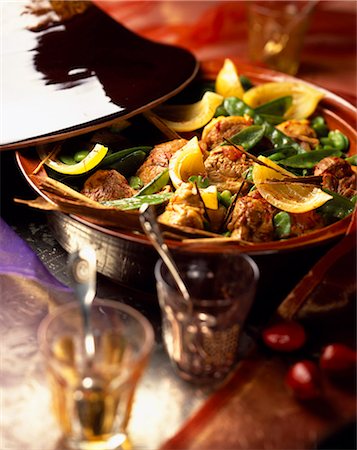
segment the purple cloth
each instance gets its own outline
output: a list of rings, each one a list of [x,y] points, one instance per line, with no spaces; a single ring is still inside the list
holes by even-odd
[[[36,280],[48,286],[67,291],[71,290],[54,277],[43,264],[36,254],[32,250],[0,217],[0,274],[14,274]]]

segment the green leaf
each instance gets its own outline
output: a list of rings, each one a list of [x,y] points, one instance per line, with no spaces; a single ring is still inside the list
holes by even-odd
[[[147,203],[150,205],[157,205],[165,202],[169,200],[173,194],[171,193],[161,193],[159,194],[143,195],[139,197],[133,197],[116,200],[101,202],[105,206],[115,207],[122,210],[132,210],[139,209],[143,204]]]

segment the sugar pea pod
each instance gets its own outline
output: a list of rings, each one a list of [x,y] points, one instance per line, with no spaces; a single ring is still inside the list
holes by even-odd
[[[284,115],[288,109],[292,104],[292,96],[284,96],[272,100],[261,105],[255,108],[255,112],[259,114],[263,114],[279,116],[284,116]]]
[[[73,157],[75,162],[81,162],[84,158],[88,156],[89,152],[89,150],[80,150],[76,152]]]
[[[134,195],[134,197],[138,197],[140,196],[153,194],[159,192],[169,181],[169,171],[168,169],[164,169],[161,173],[157,175],[154,179],[143,187],[139,192]]]
[[[357,166],[357,154],[351,156],[346,158],[346,161],[350,163],[352,165]]]
[[[296,150],[296,153],[305,153],[305,150],[295,141],[270,124],[266,121],[250,107],[245,103],[241,100],[235,97],[228,97],[224,100],[223,105],[229,114],[229,115],[233,115],[242,116],[246,114],[253,118],[255,125],[260,125],[264,126],[265,130],[264,134],[272,143],[275,147],[290,146]]]
[[[319,150],[315,150],[301,154],[291,156],[285,159],[279,161],[279,164],[289,167],[305,169],[311,169],[322,159],[326,157],[333,156],[341,156],[342,152],[338,150],[334,149],[321,149]]]
[[[277,147],[272,150],[269,155],[268,158],[274,161],[279,161],[287,158],[291,156],[296,155],[296,150],[293,148],[289,146],[285,147]],[[265,155],[268,152],[264,152]]]
[[[272,125],[277,125],[281,123],[285,120],[283,116],[281,116],[269,114],[262,113],[261,115],[260,113],[261,118],[265,120],[267,122]]]
[[[134,147],[117,151],[106,156],[105,157],[100,164],[100,168],[115,168],[114,165],[122,159],[127,156],[131,154],[139,151],[143,152],[147,155],[152,149],[152,147],[148,146],[136,146],[138,147]]]
[[[143,151],[139,150],[134,152],[127,155],[114,163],[111,164],[105,168],[109,168],[114,169],[121,173],[123,176],[128,177],[136,172],[136,171],[144,161],[148,155]]]
[[[68,154],[59,154],[58,158],[60,162],[61,162],[68,165],[72,165],[76,164],[76,162],[73,157],[72,155]]]
[[[142,205],[146,203],[152,205],[157,205],[168,201],[173,194],[171,193],[157,193],[159,194],[144,195],[137,197],[133,197],[110,201],[102,202],[103,205],[111,207],[115,207],[122,210],[132,210],[139,209]]]
[[[136,190],[140,189],[143,187],[143,183],[140,177],[134,175],[130,177],[128,181],[129,181],[130,188],[131,187]]]
[[[331,142],[333,147],[338,150],[345,151],[349,148],[349,141],[347,137],[342,133],[338,130],[333,130],[335,131],[330,131],[328,135],[328,138]]]
[[[321,116],[315,116],[311,121],[311,126],[315,131],[318,137],[323,137],[328,135],[329,130],[326,123],[324,118]]]
[[[334,222],[335,221],[340,220],[347,216],[353,212],[355,206],[354,202],[338,194],[327,189],[322,189],[327,193],[333,197],[333,198],[325,203],[325,204],[318,208],[318,212],[323,216],[328,223]]]
[[[222,193],[218,192],[218,196],[219,202],[225,206],[227,208],[231,205],[232,199],[232,193],[228,190],[224,190]]]
[[[240,75],[239,78],[244,91],[246,91],[253,87],[253,85],[250,79],[244,75]]]
[[[227,111],[226,110],[223,105],[221,105],[217,107],[215,112],[214,117],[227,116],[229,115]]]
[[[280,239],[286,238],[290,235],[291,231],[291,218],[289,213],[284,211],[281,211],[274,216],[273,221],[276,236]]]
[[[258,125],[254,125],[244,128],[239,132],[230,138],[230,139],[234,144],[241,145],[246,151],[252,148],[263,138],[265,130],[264,126]]]

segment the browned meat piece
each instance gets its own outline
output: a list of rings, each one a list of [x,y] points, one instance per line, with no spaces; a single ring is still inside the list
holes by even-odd
[[[251,117],[247,116],[242,117],[238,116],[229,116],[227,117],[221,116],[211,120],[204,128],[202,134],[201,141],[205,143],[208,149],[213,149],[218,145],[223,142],[224,138],[229,138],[236,134],[243,129],[253,124],[253,120]]]
[[[183,226],[198,229],[204,229],[204,224],[203,220],[204,212],[204,206],[198,193],[196,187],[193,183],[183,183],[175,192],[166,208],[165,212],[158,217],[159,222],[168,224],[169,225]]]
[[[356,174],[349,163],[343,159],[338,157],[326,157],[319,162],[315,167],[314,171],[314,175],[322,176],[322,186],[325,188],[351,199],[357,192]]]
[[[115,170],[98,170],[87,179],[81,192],[83,194],[91,199],[99,202],[119,199],[124,198],[132,197],[134,193],[133,189],[130,187],[125,177]]]
[[[219,146],[212,150],[204,163],[208,177],[213,184],[217,185],[217,189],[221,192],[227,189],[234,193],[238,192],[243,181],[245,173],[251,165],[252,163],[247,157],[236,148],[232,146],[227,145],[225,146]],[[249,185],[247,182],[241,191],[242,195],[249,189]]]
[[[231,237],[253,242],[262,242],[274,240],[273,216],[276,209],[262,198],[258,192],[254,191],[252,194],[239,198],[235,205],[231,219],[227,227],[230,232],[231,230]]]
[[[184,139],[177,139],[175,140],[169,141],[155,146],[148,157],[143,164],[138,170],[136,174],[142,181],[145,184],[149,183],[152,180],[163,171],[167,167],[172,156],[188,142]]]
[[[307,119],[299,120],[293,120],[295,119],[283,122],[275,127],[300,144],[304,149],[308,151],[316,147],[319,143],[319,141],[314,130],[310,127],[310,123]]]
[[[290,213],[291,221],[291,230],[290,237],[295,237],[300,236],[307,233],[323,227],[325,225],[322,217],[314,210],[308,212],[295,214]]]

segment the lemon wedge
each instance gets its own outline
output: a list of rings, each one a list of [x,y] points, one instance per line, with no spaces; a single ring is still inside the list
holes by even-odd
[[[217,186],[215,185],[211,185],[206,188],[203,188],[199,189],[200,194],[203,201],[207,209],[217,210],[218,209],[218,205]]]
[[[206,91],[201,100],[195,103],[187,105],[167,105],[161,106],[154,111],[168,127],[179,132],[184,132],[193,131],[203,127],[205,125],[213,118],[217,107],[223,102],[223,96],[211,91]]]
[[[254,108],[280,97],[288,96],[292,96],[292,104],[284,115],[284,119],[293,119],[300,120],[309,117],[315,110],[319,102],[324,97],[324,93],[302,82],[270,82],[252,88],[245,92],[243,96],[243,101],[253,108]]]
[[[45,163],[46,165],[55,171],[63,174],[72,175],[76,175],[85,173],[89,171],[95,167],[101,162],[108,152],[108,148],[101,144],[96,144],[94,147],[84,159],[78,163],[70,165],[60,162],[62,161],[49,159]],[[39,147],[38,152],[41,159],[45,159],[47,155],[43,148],[44,147]]]
[[[265,200],[277,208],[281,210],[293,213],[301,213],[313,210],[321,206],[333,197],[316,187],[316,186],[284,182],[266,183],[273,178],[277,180],[288,177],[295,177],[295,175],[282,168],[272,161],[262,155],[257,158],[272,168],[270,168],[254,163],[252,175],[257,189]]]
[[[205,170],[202,153],[198,142],[198,138],[195,136],[173,155],[169,163],[169,173],[171,181],[176,189],[184,182],[187,182],[190,177],[194,175],[205,175]]]
[[[223,66],[218,73],[215,84],[215,91],[224,97],[236,97],[242,99],[244,94],[244,90],[241,84],[239,76],[235,65],[231,59],[226,58],[224,62]]]

